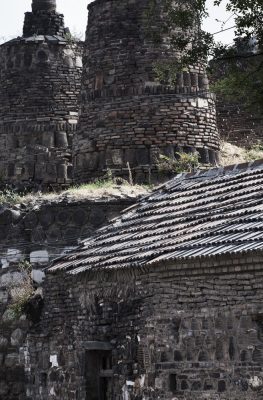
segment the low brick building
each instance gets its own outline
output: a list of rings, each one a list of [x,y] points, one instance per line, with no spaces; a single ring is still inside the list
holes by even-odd
[[[157,399],[218,400],[262,399],[263,393],[263,266],[263,225],[263,161],[254,163],[178,176],[155,191],[127,210],[110,224],[82,243],[80,247],[62,259],[58,260],[49,268],[45,288],[45,302],[41,322],[30,331],[24,351],[29,382],[27,392],[28,398],[36,400],[58,399],[121,400],[153,400]]]

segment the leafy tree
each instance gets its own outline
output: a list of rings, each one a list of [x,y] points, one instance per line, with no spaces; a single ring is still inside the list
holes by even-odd
[[[236,101],[255,113],[261,113],[263,110],[263,56],[258,47],[249,45],[246,39],[240,40],[241,39],[235,41],[236,44],[227,49],[223,49],[220,54],[211,61],[209,70],[211,77],[214,81],[212,85],[212,90],[227,100]]]
[[[160,7],[166,16],[166,23],[163,27],[161,32],[157,32],[151,33],[154,35],[153,40],[159,42],[163,33],[169,33],[170,41],[170,45],[179,51],[183,52],[182,59],[183,63],[191,61],[192,63],[207,59],[207,57],[213,55],[218,52],[218,47],[222,51],[224,47],[216,46],[213,35],[201,29],[201,24],[203,19],[208,16],[206,5],[206,0],[188,0],[184,1],[166,0],[150,0],[148,12],[147,16],[149,21],[160,12]],[[245,37],[246,39],[257,38],[259,49],[263,46],[263,0],[228,0],[226,6],[226,10],[233,14],[235,21],[235,29],[236,37]],[[219,7],[223,0],[214,0],[214,7]]]
[[[235,19],[235,34],[237,39],[234,46],[224,46],[215,42],[213,35],[202,30],[201,25],[202,20],[207,16],[206,0],[188,0],[184,1],[166,0],[150,0],[148,19],[150,21],[153,16],[160,12],[160,6],[167,17],[162,32],[154,32],[153,41],[160,43],[163,34],[167,33],[170,38],[170,44],[180,55],[175,62],[167,62],[163,61],[155,63],[157,76],[161,78],[169,73],[170,77],[167,81],[173,82],[177,72],[197,63],[206,63],[208,59],[213,59],[212,67],[220,79],[215,86],[216,91],[228,97],[233,97],[243,101],[246,105],[263,109],[263,96],[262,92],[263,70],[263,0],[227,0],[226,9]],[[256,47],[252,49],[247,45],[252,42],[256,38]],[[214,0],[214,7],[219,7],[223,0]]]

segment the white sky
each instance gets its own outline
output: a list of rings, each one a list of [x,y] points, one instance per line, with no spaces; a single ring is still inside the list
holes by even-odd
[[[31,0],[9,0],[4,2],[1,6],[0,21],[0,42],[4,41],[22,34],[22,30],[24,17],[24,13],[31,10]],[[87,4],[91,2],[91,0],[57,0],[57,10],[65,15],[65,25],[69,27],[72,33],[82,33],[84,40],[85,34],[85,30],[87,22]],[[218,22],[215,20],[226,21],[230,15],[226,13],[224,7],[213,7],[213,0],[207,0],[207,5],[210,16],[204,24],[204,28],[210,32],[213,33],[221,30],[222,22]],[[233,29],[217,35],[215,37],[218,41],[222,41],[224,43],[232,43],[234,31]],[[233,23],[233,18],[232,18],[225,24],[224,28],[232,27]]]

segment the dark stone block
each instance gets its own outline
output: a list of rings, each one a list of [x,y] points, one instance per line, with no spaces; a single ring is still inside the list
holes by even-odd
[[[241,379],[241,384],[240,382],[241,390],[244,392],[248,391],[249,387],[248,381],[245,379]]]
[[[39,379],[40,377],[40,382],[41,386],[46,387],[47,383],[47,373],[42,372],[41,374],[40,372],[40,376]]]
[[[169,388],[171,392],[175,393],[177,389],[177,378],[176,374],[170,374],[169,377]]]
[[[214,150],[210,150],[210,149],[208,150],[209,154],[209,161],[211,165],[215,165],[217,161],[217,158]]]
[[[236,351],[235,346],[235,339],[234,337],[230,337],[229,342],[229,355],[231,360],[234,360]]]
[[[11,393],[17,396],[18,396],[22,393],[24,393],[25,389],[25,387],[24,382],[14,382],[14,383],[11,387]]]
[[[52,370],[50,374],[49,373],[49,378],[50,382],[58,382],[59,380],[59,370],[53,369]]]
[[[208,352],[202,351],[200,353],[199,352],[198,361],[203,362],[205,362],[209,360],[209,357],[207,353]]]
[[[59,179],[66,180],[67,178],[67,164],[59,164],[57,170],[57,175]]]
[[[38,294],[33,294],[29,299],[24,306],[24,310],[23,310],[26,315],[28,320],[34,322],[32,323],[37,323],[40,321],[42,309],[44,305],[44,301],[42,296]]]
[[[12,211],[7,209],[8,210],[2,210],[4,211],[0,212],[0,225],[10,225],[12,221]]]
[[[31,239],[33,243],[44,243],[45,239],[46,241],[46,236],[45,232],[41,226],[37,226],[36,228],[31,231]]]
[[[161,362],[165,362],[170,361],[169,356],[167,352],[162,352],[161,355]]]
[[[81,209],[76,210],[72,215],[72,220],[77,226],[81,226],[84,225],[88,217],[88,216],[87,212],[83,209],[79,208]]]
[[[181,383],[181,390],[184,390],[182,391],[187,390],[188,390],[189,387],[187,381],[186,380],[182,380]]]
[[[150,159],[149,150],[146,148],[137,148],[139,149],[135,149],[136,164],[139,165],[148,165],[150,161]]]
[[[221,393],[226,391],[226,382],[224,380],[220,380],[218,383],[218,392]]]
[[[55,140],[56,147],[64,148],[67,148],[68,146],[68,142],[67,133],[65,132],[56,132],[56,137],[55,135],[56,141]]]
[[[209,156],[209,152],[207,148],[198,148],[197,150],[200,155],[200,162],[202,163],[209,164],[210,160]]]
[[[200,381],[195,381],[192,383],[191,390],[194,391],[200,391],[202,389],[202,385]]]
[[[83,166],[88,170],[93,171],[97,169],[99,160],[99,156],[97,152],[92,152],[94,153],[86,153],[83,162]]]
[[[250,359],[248,351],[244,350],[242,350],[240,354],[240,358],[241,362],[248,362]]]
[[[104,223],[106,218],[104,211],[100,208],[93,208],[91,211],[89,219],[89,223],[93,225],[94,227],[98,227]]]
[[[50,242],[55,241],[57,241],[61,239],[61,231],[59,227],[55,225],[52,225],[48,230],[46,233],[48,241]]]
[[[183,361],[183,357],[182,353],[178,350],[175,350],[174,353],[174,361],[181,362],[179,361]]]
[[[6,396],[7,395],[9,391],[9,387],[7,382],[2,380],[0,382],[0,397],[1,395],[4,400],[4,396]],[[2,376],[1,377],[2,379]]]
[[[56,218],[56,222],[61,225],[67,225],[71,219],[72,214],[68,211],[66,210],[62,211],[64,210],[60,211],[58,211]]]
[[[35,228],[38,224],[38,217],[36,213],[34,212],[30,212],[25,216],[24,221],[25,227],[31,229]]]
[[[49,210],[44,209],[40,211],[39,216],[39,220],[41,225],[45,228],[46,228],[52,224],[54,220],[54,213],[50,210]],[[55,210],[54,212],[56,212]]]
[[[14,365],[10,368],[7,368],[6,373],[6,381],[14,383],[15,382],[25,382],[25,376],[24,367],[22,366]]]
[[[204,390],[206,391],[210,391],[214,389],[213,383],[210,381],[206,380],[204,384]]]
[[[0,231],[0,239],[1,241],[6,239],[8,234],[9,228],[8,230],[8,226],[5,225],[1,225],[1,226]],[[1,221],[1,216],[0,215],[0,219]],[[1,224],[1,222],[0,223]]]
[[[27,51],[24,55],[24,66],[28,68],[31,66],[32,62],[32,54],[28,52]]]

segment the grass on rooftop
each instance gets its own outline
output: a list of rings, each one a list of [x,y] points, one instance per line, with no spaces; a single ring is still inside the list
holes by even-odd
[[[35,192],[21,193],[11,188],[7,188],[1,191],[0,192],[0,205],[13,205],[21,203],[28,203],[37,200],[57,200],[68,195],[77,199],[90,197],[95,198],[109,196],[129,195],[131,194],[135,196],[137,195],[144,194],[153,187],[150,185],[133,185],[121,178],[115,178],[111,179],[99,179],[93,182],[73,186],[61,192],[51,192],[47,193],[43,192]]]

